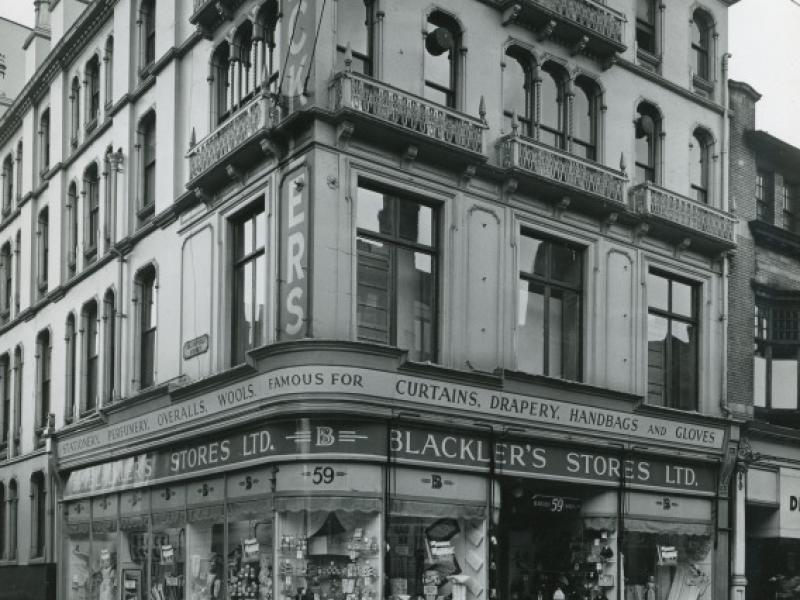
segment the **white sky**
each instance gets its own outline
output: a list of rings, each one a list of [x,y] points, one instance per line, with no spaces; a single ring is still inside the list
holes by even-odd
[[[800,33],[800,0],[740,0],[729,12],[730,51],[733,56],[730,63],[730,77],[750,84],[763,95],[757,106],[757,126],[800,148],[800,103],[797,99],[800,94],[800,59],[797,52],[797,38]],[[0,16],[8,18],[29,26],[33,26],[34,8],[33,0],[0,0]]]

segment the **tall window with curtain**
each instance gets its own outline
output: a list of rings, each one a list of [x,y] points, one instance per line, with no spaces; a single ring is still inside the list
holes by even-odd
[[[70,98],[70,111],[71,115],[70,126],[70,141],[73,148],[77,147],[80,124],[80,83],[78,77],[76,76],[72,78]]]
[[[693,134],[691,139],[689,151],[690,165],[690,179],[691,195],[699,202],[706,204],[709,200],[709,193],[710,141],[710,137],[708,133],[701,129],[696,129]]]
[[[652,404],[685,410],[697,410],[698,406],[698,287],[665,273],[651,271],[647,277],[648,323],[648,374],[647,401]]]
[[[38,334],[36,343],[37,361],[37,384],[36,395],[37,405],[35,430],[37,445],[41,445],[45,442],[42,434],[47,427],[49,415],[51,411],[51,357],[52,349],[51,338],[49,330],[45,329]]]
[[[149,74],[149,67],[154,63],[156,49],[155,45],[156,31],[156,4],[155,0],[142,0],[139,9],[139,17],[137,23],[139,28],[140,50],[141,63],[140,64],[140,74],[143,76]]]
[[[573,100],[572,153],[590,160],[598,160],[597,152],[598,94],[595,83],[584,77],[577,77],[575,83]]]
[[[18,485],[16,479],[11,479],[8,486],[8,501],[7,499],[8,513],[7,520],[8,524],[7,543],[9,551],[7,557],[8,560],[16,560],[18,556],[17,548],[18,542],[18,506],[19,494]]]
[[[531,60],[528,54],[516,47],[512,46],[506,50],[503,73],[503,101],[504,129],[511,132],[514,126],[513,118],[516,114],[520,135],[531,136],[533,132],[533,92],[531,72]]]
[[[74,314],[70,313],[67,317],[65,331],[65,362],[64,413],[66,422],[72,422],[75,416],[76,387],[77,349],[78,343],[76,323]]]
[[[14,348],[13,379],[13,411],[11,447],[13,457],[20,454],[21,433],[22,393],[22,383],[24,372],[24,363],[23,348],[20,343]]]
[[[44,558],[46,549],[47,512],[46,495],[46,485],[44,473],[40,470],[31,475],[30,483],[31,489],[31,506],[30,521],[31,527],[30,558]]]
[[[3,161],[2,170],[2,212],[4,216],[10,214],[14,198],[14,159],[10,152]]]
[[[113,401],[115,394],[116,366],[116,340],[117,336],[116,323],[117,311],[114,290],[108,290],[104,296],[103,305],[103,362],[104,366],[103,373],[103,390],[102,399],[105,406]]]
[[[656,54],[656,0],[637,0],[636,17],[636,36],[637,48],[652,54]]]
[[[140,227],[155,213],[156,187],[156,116],[154,111],[150,111],[140,122],[138,131],[140,164],[140,198],[137,214]]]
[[[40,159],[39,170],[40,174],[44,174],[49,170],[50,162],[50,111],[49,108],[43,111],[40,118],[39,136],[40,144],[39,161]]]
[[[46,207],[40,211],[37,221],[37,228],[36,232],[37,242],[37,288],[40,298],[47,294],[48,284],[49,258],[49,213]]]
[[[84,200],[85,204],[84,229],[84,252],[87,262],[93,261],[97,256],[99,236],[99,175],[98,168],[96,163],[92,163],[84,172]]]
[[[95,412],[97,407],[98,391],[98,364],[99,360],[98,347],[98,309],[96,300],[92,300],[84,305],[82,313],[82,328],[83,358],[84,372],[81,416]]]
[[[711,78],[710,58],[711,44],[711,36],[712,22],[708,14],[698,8],[693,12],[691,23],[691,41],[692,67],[696,75],[706,80]]]
[[[659,147],[661,128],[660,116],[657,110],[650,103],[642,102],[637,108],[637,117],[635,121],[635,170],[634,177],[637,184],[646,182],[657,183],[659,175],[658,170]]]
[[[151,386],[155,383],[155,362],[157,313],[155,287],[156,277],[155,268],[151,264],[138,273],[136,279],[137,307],[137,334],[138,356],[138,377],[140,390]]]
[[[77,254],[78,232],[78,196],[77,185],[74,181],[69,184],[64,206],[65,212],[65,229],[64,234],[66,242],[65,251],[67,277],[74,276],[77,272]]]
[[[439,11],[433,11],[428,18],[428,25],[429,31],[425,37],[424,60],[424,97],[432,101],[451,108],[456,108],[458,103],[457,92],[459,78],[463,76],[459,71],[458,63],[460,54],[461,36],[460,28],[455,20],[448,15]]]
[[[5,323],[10,319],[12,302],[13,286],[13,260],[10,240],[0,247],[0,323]]]
[[[100,62],[98,56],[94,55],[87,63],[85,71],[86,81],[86,109],[87,113],[86,124],[87,129],[91,126],[96,125],[100,107]]]
[[[232,365],[244,363],[246,352],[265,343],[266,275],[266,227],[263,201],[261,201],[234,218],[232,222],[233,246],[233,264]]]
[[[352,70],[367,75],[373,75],[373,39],[374,17],[374,0],[338,0],[336,4],[337,16],[337,70],[343,70],[345,53],[348,43],[352,53]]]
[[[0,357],[0,454],[8,455],[11,437],[12,426],[11,421],[12,392],[11,387],[11,360],[8,353],[3,353]]]
[[[106,41],[104,55],[104,100],[106,111],[110,108],[113,102],[113,81],[114,59],[114,38],[110,35]]]
[[[212,85],[213,95],[212,100],[215,110],[217,123],[224,121],[230,115],[229,94],[229,88],[230,84],[229,77],[230,47],[227,41],[222,41],[215,49],[211,59],[212,71]]]
[[[545,63],[541,71],[540,98],[540,112],[539,131],[540,141],[555,148],[564,149],[566,117],[566,97],[564,87],[564,73],[560,68],[550,63]]]

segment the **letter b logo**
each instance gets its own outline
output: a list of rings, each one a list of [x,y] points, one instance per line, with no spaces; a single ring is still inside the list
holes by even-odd
[[[443,485],[442,478],[440,475],[436,474],[432,474],[431,477],[431,488],[434,489],[441,489]]]
[[[317,428],[317,435],[316,446],[331,446],[336,442],[335,437],[333,433],[333,429],[329,427],[321,426]]]

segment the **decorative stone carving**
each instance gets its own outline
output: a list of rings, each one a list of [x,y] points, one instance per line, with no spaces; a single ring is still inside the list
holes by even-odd
[[[532,0],[532,4],[537,5],[567,21],[619,43],[623,41],[623,17],[615,13],[598,3],[581,0]]]

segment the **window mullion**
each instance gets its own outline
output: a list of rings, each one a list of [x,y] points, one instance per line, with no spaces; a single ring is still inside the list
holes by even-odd
[[[550,298],[550,285],[544,284],[543,305],[543,331],[542,335],[543,339],[543,372],[546,376],[550,376],[549,355],[549,346],[550,328],[549,324],[550,318],[549,302]]]

